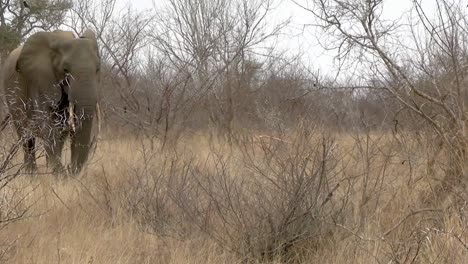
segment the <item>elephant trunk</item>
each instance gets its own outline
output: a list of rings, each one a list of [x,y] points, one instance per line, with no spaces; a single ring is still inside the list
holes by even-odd
[[[70,87],[76,88],[69,92],[70,104],[70,123],[72,129],[71,144],[71,169],[73,174],[78,174],[81,170],[86,162],[93,143],[92,138],[93,124],[93,120],[96,113],[97,96],[96,95],[96,84],[92,82],[85,85],[79,84],[79,80]]]
[[[71,144],[71,168],[73,174],[78,174],[81,170],[85,162],[87,161],[90,150],[92,146],[92,131],[93,121],[95,113],[95,105],[91,106],[87,106],[75,105],[75,112],[77,116],[77,120],[74,133],[72,131]]]

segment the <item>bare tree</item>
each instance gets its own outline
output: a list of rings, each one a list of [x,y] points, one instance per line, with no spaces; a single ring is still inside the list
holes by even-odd
[[[91,0],[86,0],[84,1],[77,1],[73,2],[73,8],[72,8],[68,18],[68,26],[73,30],[79,35],[84,32],[88,28],[92,28],[96,33],[99,40],[101,40],[102,34],[106,29],[109,24],[113,14],[116,4],[116,0],[97,1]]]
[[[325,48],[337,50],[337,60],[341,66],[357,65],[359,71],[354,77],[358,78],[371,88],[384,90],[391,94],[400,104],[403,109],[418,116],[434,131],[442,145],[445,146],[449,159],[446,176],[440,189],[453,188],[464,178],[465,172],[467,140],[466,136],[466,86],[463,82],[467,72],[467,52],[466,45],[468,36],[465,6],[460,3],[443,0],[436,0],[437,9],[434,15],[428,14],[422,7],[420,1],[414,0],[408,23],[397,21],[387,21],[381,16],[384,0],[348,1],[338,1],[310,0],[306,5],[295,2],[314,16],[315,25],[323,31],[327,37]],[[412,32],[409,36],[402,32]]]
[[[267,53],[271,47],[268,43],[279,34],[288,21],[281,21],[271,27],[267,27],[267,20],[273,8],[273,1],[240,0],[236,1],[218,0],[214,1],[170,0],[163,11],[158,14],[153,33],[153,45],[158,52],[171,63],[174,70],[186,74],[191,81],[191,88],[187,94],[190,98],[190,105],[197,104],[208,95],[212,98],[213,114],[222,115],[210,120],[219,120],[218,126],[228,133],[229,139],[232,132],[232,125],[235,115],[235,91],[241,89],[240,81],[253,71],[247,73],[247,68],[252,65],[252,61],[261,58],[261,53]],[[266,48],[261,48],[260,44]]]

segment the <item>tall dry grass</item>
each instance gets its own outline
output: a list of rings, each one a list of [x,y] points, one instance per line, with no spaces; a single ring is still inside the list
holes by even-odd
[[[431,140],[422,135],[351,132],[343,134],[331,133],[322,129],[301,125],[282,136],[246,134],[237,135],[234,145],[202,134],[183,136],[176,144],[161,150],[160,142],[138,137],[115,138],[103,136],[86,171],[76,178],[59,178],[48,173],[43,166],[37,176],[24,175],[16,178],[1,190],[2,204],[0,211],[3,215],[12,203],[19,209],[28,209],[20,220],[6,223],[0,230],[1,261],[5,263],[465,263],[468,259],[468,252],[463,193],[446,196],[443,201],[432,201],[431,191],[442,177],[445,166],[442,153],[432,169],[428,170],[428,162],[432,157]],[[46,163],[41,157],[39,164]]]

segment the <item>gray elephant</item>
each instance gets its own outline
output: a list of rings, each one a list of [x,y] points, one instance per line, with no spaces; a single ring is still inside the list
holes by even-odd
[[[3,78],[2,82],[11,120],[15,127],[23,145],[25,166],[28,171],[36,171],[35,143],[37,138],[43,139],[48,166],[57,172],[64,169],[61,163],[61,155],[66,138],[70,135],[71,149],[71,173],[78,174],[86,162],[94,140],[93,119],[98,112],[98,97],[100,62],[97,42],[94,32],[88,30],[80,38],[76,38],[72,32],[57,30],[53,32],[38,32],[29,37],[23,46],[12,51],[3,65],[2,74]]]

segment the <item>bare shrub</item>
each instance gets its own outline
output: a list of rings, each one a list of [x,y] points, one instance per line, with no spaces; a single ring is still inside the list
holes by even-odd
[[[162,158],[155,152],[153,148],[147,148],[143,143],[140,151],[141,157],[141,161],[144,166],[140,167],[129,166],[128,171],[125,173],[129,176],[124,186],[126,200],[124,207],[143,227],[144,231],[161,236],[166,236],[183,237],[180,233],[181,227],[177,223],[178,219],[173,216],[174,211],[171,207],[172,204],[169,195],[170,191],[167,187],[167,175],[178,174],[184,174],[187,167],[182,164],[185,164],[176,157],[178,156]]]
[[[162,236],[170,236],[187,239],[199,233],[214,241],[224,248],[250,260],[265,260],[292,256],[291,250],[298,244],[307,242],[319,246],[318,241],[330,235],[332,231],[328,223],[342,220],[342,211],[345,205],[342,198],[332,199],[339,186],[340,172],[337,168],[336,145],[333,138],[323,136],[318,129],[303,126],[297,128],[290,142],[249,137],[236,140],[238,144],[233,152],[224,152],[222,147],[213,145],[207,157],[201,157],[195,154],[184,155],[170,154],[156,162],[154,151],[143,152],[144,167],[129,172],[129,184],[126,193],[128,200],[127,207],[131,214],[139,220],[144,229]]]
[[[7,133],[0,131],[0,141],[2,145],[0,148],[0,233],[11,224],[29,216],[30,209],[34,206],[34,203],[26,200],[29,195],[30,191],[23,186],[16,186],[14,183],[15,179],[21,175],[20,173],[23,169],[23,164],[17,161],[15,157],[18,152],[21,152],[21,146],[23,142],[19,140],[15,142],[9,142],[6,138]],[[10,252],[13,248],[12,243],[15,242],[7,238],[3,239],[0,239],[0,263],[7,263]]]

